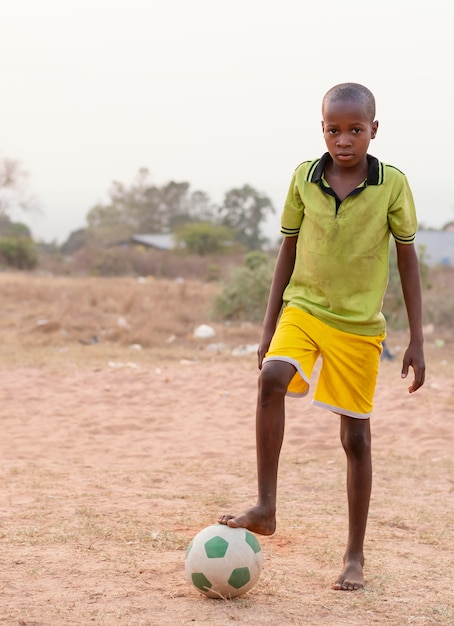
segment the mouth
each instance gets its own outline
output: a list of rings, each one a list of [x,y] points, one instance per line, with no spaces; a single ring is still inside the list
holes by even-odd
[[[355,156],[351,153],[338,153],[337,156],[338,159],[344,160],[348,160],[354,157]]]

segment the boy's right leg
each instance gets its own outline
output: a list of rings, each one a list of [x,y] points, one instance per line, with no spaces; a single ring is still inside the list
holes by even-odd
[[[257,473],[258,483],[258,497],[257,504],[253,507],[236,516],[228,515],[223,515],[219,518],[219,522],[234,527],[244,527],[258,534],[269,535],[274,533],[276,525],[276,509],[277,481],[279,457],[283,439],[285,419],[285,397],[288,385],[296,370],[292,364],[284,361],[275,360],[264,363],[259,378],[256,418]]]

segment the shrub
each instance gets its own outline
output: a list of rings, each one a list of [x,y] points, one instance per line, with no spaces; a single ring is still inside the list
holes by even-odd
[[[202,222],[197,223],[188,223],[184,225],[177,231],[176,235],[177,241],[184,244],[188,252],[198,254],[202,256],[223,251],[228,243],[234,239],[233,231],[225,226]]]
[[[214,317],[225,320],[245,320],[255,322],[262,320],[265,312],[273,273],[273,263],[267,253],[251,252],[246,257],[244,265],[234,268],[229,281],[224,284],[222,292],[215,298],[213,309]]]
[[[5,266],[23,270],[27,270],[35,268],[38,263],[38,255],[33,241],[28,238],[20,238],[4,237],[0,239],[0,264]]]

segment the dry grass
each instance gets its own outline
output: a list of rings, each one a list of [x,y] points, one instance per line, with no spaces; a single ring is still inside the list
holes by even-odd
[[[32,275],[24,273],[2,273],[0,277],[0,286],[2,297],[0,308],[0,329],[4,338],[0,351],[8,362],[14,363],[19,352],[33,351],[33,359],[57,358],[60,353],[65,359],[68,350],[76,354],[83,353],[87,359],[95,359],[97,355],[117,357],[124,347],[131,347],[131,359],[156,358],[209,358],[211,353],[205,349],[209,343],[223,351],[228,351],[251,340],[258,341],[258,329],[250,324],[226,324],[213,322],[211,318],[211,305],[220,288],[219,284],[188,280],[160,280],[152,278],[132,278],[71,277]],[[217,335],[208,341],[194,339],[194,328],[207,323],[215,329]]]

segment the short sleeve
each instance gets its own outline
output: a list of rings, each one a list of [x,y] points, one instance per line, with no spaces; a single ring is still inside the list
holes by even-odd
[[[388,221],[391,233],[397,243],[412,244],[415,240],[417,229],[417,220],[415,206],[413,196],[406,176],[394,168],[390,168],[389,174],[393,180],[393,188],[392,199],[388,211]]]
[[[281,234],[285,236],[294,236],[298,235],[302,222],[304,214],[304,205],[301,199],[298,187],[298,167],[293,174],[284,206],[281,217]]]

